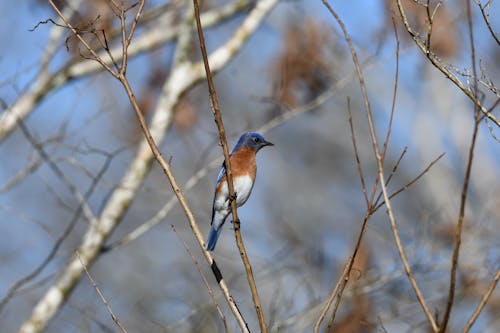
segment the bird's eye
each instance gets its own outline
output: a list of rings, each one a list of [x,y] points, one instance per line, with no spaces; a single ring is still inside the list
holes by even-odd
[[[255,143],[259,143],[260,141],[261,140],[257,137],[254,137],[253,140]]]

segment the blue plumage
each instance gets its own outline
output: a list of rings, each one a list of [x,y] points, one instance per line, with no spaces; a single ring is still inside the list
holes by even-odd
[[[231,165],[233,174],[233,180],[234,190],[236,194],[236,204],[238,208],[247,201],[251,193],[254,184],[256,173],[256,167],[255,154],[262,148],[266,146],[273,146],[271,142],[266,141],[264,137],[260,134],[255,132],[246,132],[240,138],[230,154]],[[213,203],[211,226],[206,245],[207,250],[213,251],[221,232],[223,224],[230,212],[229,196],[227,182],[225,174],[225,163],[223,163],[218,175]]]

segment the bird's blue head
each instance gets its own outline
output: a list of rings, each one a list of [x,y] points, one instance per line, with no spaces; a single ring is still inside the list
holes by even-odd
[[[233,152],[237,151],[242,148],[248,148],[257,151],[266,146],[273,146],[274,144],[268,141],[260,134],[256,132],[247,132],[243,134],[242,134],[233,150]]]

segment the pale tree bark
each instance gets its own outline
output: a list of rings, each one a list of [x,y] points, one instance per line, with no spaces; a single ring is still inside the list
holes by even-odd
[[[140,143],[134,158],[122,179],[105,204],[96,224],[90,225],[77,250],[80,256],[81,262],[76,256],[72,256],[68,263],[61,269],[56,280],[37,304],[28,320],[21,327],[19,333],[38,332],[42,331],[49,321],[57,312],[69,296],[84,272],[82,264],[89,266],[96,260],[105,241],[113,230],[117,227],[134,198],[148,173],[154,158],[153,154],[147,142],[144,138]],[[158,143],[162,142],[172,121],[173,111],[181,96],[198,81],[204,79],[205,74],[202,68],[202,63],[192,63],[185,57],[191,38],[193,17],[185,17],[185,24],[180,27],[178,44],[175,58],[170,75],[163,86],[161,95],[154,111],[149,125],[149,129],[154,140]],[[278,1],[274,0],[263,0],[258,2],[229,40],[211,54],[209,58],[214,72],[221,70],[236,54]]]

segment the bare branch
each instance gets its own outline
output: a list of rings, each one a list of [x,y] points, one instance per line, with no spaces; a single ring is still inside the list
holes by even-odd
[[[396,0],[399,11],[405,27],[407,31],[413,39],[415,43],[424,54],[428,58],[432,65],[440,71],[462,91],[479,109],[483,115],[493,122],[496,126],[500,127],[500,121],[490,112],[483,106],[477,96],[462,83],[448,68],[441,63],[437,56],[428,49],[425,44],[420,38],[418,34],[413,29],[410,24],[404,9],[402,5],[401,0]]]
[[[474,125],[471,143],[469,147],[468,158],[461,195],[459,214],[455,234],[455,240],[452,257],[452,265],[450,275],[450,283],[447,304],[439,332],[441,333],[445,333],[449,320],[454,300],[456,284],[456,278],[463,226],[465,215],[465,208],[467,200],[467,196],[475,150],[481,117],[478,106],[474,104]],[[465,0],[466,4],[469,38],[471,49],[471,63],[473,71],[473,88],[474,97],[478,97],[478,90],[475,51],[475,46],[471,8],[470,0]]]
[[[481,299],[481,300],[477,307],[467,322],[465,326],[462,331],[462,333],[467,333],[471,328],[477,318],[487,303],[495,288],[497,284],[500,279],[500,268],[496,273],[489,286]]]
[[[55,73],[51,74],[46,71],[40,71],[39,75],[33,80],[26,93],[19,97],[13,105],[7,110],[0,114],[0,140],[4,139],[16,126],[17,119],[24,119],[33,109],[39,101],[66,83],[82,77],[96,73],[104,69],[100,64],[93,59],[83,61],[77,59],[70,62]],[[128,50],[128,57],[135,56],[149,50],[155,49],[167,42],[175,39],[181,30],[179,26],[171,26],[175,9],[166,13],[157,18],[159,22],[157,28],[148,30],[136,38]],[[202,25],[208,27],[213,26],[226,20],[235,14],[249,7],[252,1],[248,0],[238,0],[221,7],[207,11],[201,15]],[[121,47],[108,49],[113,58],[106,57],[106,51],[97,53],[105,61],[107,65],[113,65],[113,60],[117,61],[121,60]],[[157,8],[153,8],[148,16],[155,17],[164,10],[162,6],[168,8],[162,5]]]
[[[215,88],[212,77],[201,24],[200,17],[199,6],[197,0],[193,0],[197,30],[199,39],[199,43],[203,59],[207,82],[212,104],[215,121],[218,128],[220,141],[223,150],[225,167],[225,171],[228,187],[228,194],[230,198],[234,197],[235,193],[234,189],[232,172],[228,146],[221,113]],[[257,315],[261,332],[267,333],[267,328],[264,317],[261,303],[254,277],[253,276],[252,268],[245,249],[240,229],[240,221],[237,212],[236,200],[230,200],[235,236],[240,255],[245,268],[248,282],[251,290],[253,301]]]
[[[394,197],[407,189],[415,183],[431,169],[445,154],[446,153],[442,153],[427,166],[427,167],[409,182],[399,189],[392,193],[389,197],[390,200]],[[385,201],[382,201],[382,202],[374,207],[374,212],[376,211],[384,205]],[[386,184],[387,185],[388,181]],[[378,203],[378,198],[377,201]]]
[[[72,26],[70,22],[66,18],[56,5],[54,4],[53,0],[48,0],[50,4],[54,10],[63,21],[66,26],[72,31],[73,35],[77,37],[77,38],[85,47],[92,55],[94,60],[96,61],[112,75],[116,77],[117,75],[111,67],[109,67],[107,63],[103,61],[101,57],[97,53],[85,40],[82,36],[80,31]]]
[[[348,97],[348,101],[347,106],[348,104],[349,123],[351,134],[351,138],[354,150],[357,168],[358,168],[358,172],[360,179],[362,187],[363,196],[364,196],[367,208],[367,210],[370,209],[370,200],[369,202],[363,171],[358,151],[356,140],[355,132],[352,119],[352,113],[350,107],[350,100]]]
[[[120,329],[122,333],[127,333],[126,329],[125,328],[121,323],[119,319],[114,313],[111,307],[101,291],[90,274],[87,268],[85,263],[79,253],[76,250],[75,254],[78,258],[82,266],[94,289],[95,289],[105,306],[112,319],[115,323]]]
[[[37,170],[40,165],[41,165],[43,160],[39,157],[35,157],[25,168],[21,170],[9,180],[1,187],[0,188],[0,193],[6,192],[22,181],[27,177]]]
[[[370,133],[373,147],[373,151],[377,160],[378,168],[378,176],[384,196],[384,199],[396,244],[408,278],[414,290],[418,300],[433,330],[437,332],[438,328],[434,319],[416,282],[405,254],[400,238],[392,208],[387,192],[383,170],[383,161],[380,153],[375,130],[373,118],[361,68],[358,59],[356,52],[353,46],[349,35],[345,26],[340,18],[330,5],[327,0],[322,0],[323,3],[334,17],[342,30],[346,41],[349,46],[354,64],[357,72],[365,106],[365,110],[367,114],[370,128]]]
[[[490,7],[491,1],[487,1],[486,5],[481,5],[483,4],[479,0],[475,0],[476,3],[480,9],[482,15],[486,25],[491,35],[497,44],[500,45],[500,41],[499,38],[493,29],[489,19],[489,12],[486,12],[486,9]]]
[[[0,302],[0,313],[6,305],[25,284],[37,277],[54,258],[63,243],[67,238],[76,225],[76,224],[80,218],[83,207],[81,202],[78,207],[74,213],[72,218],[59,237],[55,240],[54,244],[49,252],[42,262],[35,267],[31,272],[14,283],[8,290],[6,295]],[[88,189],[84,195],[84,199],[82,202],[86,202],[90,197],[92,195],[100,180],[109,167],[114,156],[116,153],[106,154],[106,159],[98,173],[93,179]]]
[[[315,323],[314,328],[314,333],[319,333],[320,326],[326,315],[333,301],[337,295],[340,285],[343,281],[347,283],[349,271],[349,268],[354,260],[351,256],[345,265],[342,273],[331,293],[320,315]],[[331,322],[333,322],[336,313],[336,309],[334,309],[332,316]],[[338,303],[335,305],[338,306]],[[329,332],[329,330],[326,331]]]

